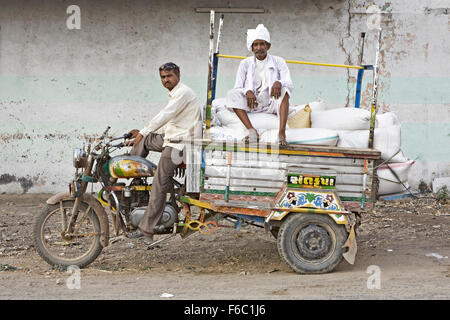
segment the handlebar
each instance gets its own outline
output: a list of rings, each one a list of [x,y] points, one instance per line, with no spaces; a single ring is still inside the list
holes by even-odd
[[[109,142],[111,142],[117,140],[123,139],[125,140],[131,137],[132,135],[132,134],[128,132],[123,135],[119,137],[112,138]],[[108,144],[109,147],[114,147],[121,148],[125,146],[125,144],[126,143],[123,142],[113,145]]]
[[[120,148],[125,146],[125,145],[122,141],[121,143],[114,145],[109,145],[109,147],[115,147]]]
[[[99,139],[100,141],[94,148],[94,150],[99,150],[102,148],[102,144],[104,144],[104,146],[109,148],[113,147],[117,148],[121,148],[126,146],[124,142],[112,145],[111,142],[122,139],[126,140],[127,139],[133,136],[132,135],[130,132],[126,133],[121,136],[112,138],[107,142],[102,142],[103,139],[107,137],[106,136],[111,127],[109,125],[105,131],[104,131],[102,135]]]
[[[117,137],[111,139],[110,142],[117,140],[123,139],[127,139],[131,137],[132,135],[131,133],[127,133],[121,136]]]

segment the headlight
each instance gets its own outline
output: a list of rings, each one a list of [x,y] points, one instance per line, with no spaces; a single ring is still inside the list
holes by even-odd
[[[87,154],[84,150],[76,148],[76,149],[73,150],[73,164],[75,168],[83,168],[87,166]]]

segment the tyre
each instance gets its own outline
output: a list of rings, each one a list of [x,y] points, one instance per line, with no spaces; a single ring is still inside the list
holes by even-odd
[[[342,255],[344,251],[342,247],[346,240],[348,235],[344,225],[337,225],[332,218],[324,214],[314,214],[310,213],[300,214],[293,214],[291,213],[282,223],[278,233],[277,243],[280,256],[295,272],[307,274],[308,273],[325,273],[330,272],[339,264],[343,257]]]
[[[92,208],[85,203],[81,203],[79,207],[77,220],[72,234],[66,236],[64,230],[64,219],[69,223],[74,203],[74,200],[63,201],[61,207],[59,203],[54,205],[46,205],[34,221],[33,236],[35,247],[39,255],[50,265],[67,267],[73,265],[83,268],[95,260],[102,250],[102,246],[100,240],[101,229],[99,220]]]

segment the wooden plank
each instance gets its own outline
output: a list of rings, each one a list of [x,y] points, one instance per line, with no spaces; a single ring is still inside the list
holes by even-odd
[[[243,186],[231,185],[230,188],[231,191],[235,191],[258,192],[278,192],[280,189],[280,187],[258,186]],[[351,193],[362,194],[362,185],[336,185],[336,189],[338,193]],[[225,190],[225,184],[211,184],[206,181],[205,180],[205,184],[204,188],[208,190]]]
[[[270,185],[274,187],[279,187],[281,188],[286,179],[273,180],[263,179],[250,178],[238,177],[232,177],[230,185],[235,186],[253,186],[257,187]],[[338,185],[353,185],[362,187],[363,183],[363,175],[344,175],[338,174],[336,180]],[[226,184],[226,178],[222,176],[205,176],[205,182],[209,184],[224,185]],[[369,187],[371,183],[371,179],[369,176],[367,179],[367,184]]]
[[[356,198],[361,199],[362,196],[362,192],[360,191],[346,191],[342,190],[338,192],[339,197],[350,198]]]
[[[342,201],[360,202],[362,196],[362,192],[349,192],[341,191],[336,193],[343,199]],[[220,190],[216,189],[209,189],[211,190],[206,190],[202,193],[202,197],[204,195],[217,195],[221,197],[220,199],[224,199],[224,189]],[[250,192],[239,191],[235,192],[240,194],[234,194],[230,195],[230,200],[232,196],[243,197],[256,197],[257,192]],[[274,194],[273,198],[275,198],[276,193],[271,193]],[[369,201],[370,197],[365,200]],[[207,198],[204,199],[207,200]]]
[[[330,166],[343,167],[364,167],[364,160],[359,159],[335,158],[308,157],[298,156],[280,156],[267,159],[235,157],[233,155],[232,162],[233,166],[248,166],[252,167],[265,166],[268,168],[277,168],[284,169],[290,166],[302,166],[306,167],[310,166],[315,167],[326,167]],[[215,152],[211,154],[206,154],[205,159],[205,164],[210,165],[226,165],[226,153],[222,152]]]
[[[277,169],[281,170],[290,168],[290,166],[301,166],[303,170],[314,169],[330,169],[335,171],[338,173],[363,173],[363,160],[359,159],[350,159],[324,158],[312,157],[290,156],[281,156],[278,158],[273,158],[272,161],[264,161],[256,159],[240,159],[235,157],[232,161],[232,167],[241,167],[256,168],[260,167],[265,168]],[[222,166],[226,164],[226,152],[215,152],[213,153],[207,153],[205,156],[205,163],[209,166]],[[369,173],[373,170],[374,161],[369,161],[368,166],[368,171]]]
[[[362,185],[356,185],[344,184],[346,185],[340,184],[342,185],[336,185],[336,190],[339,192],[355,192],[362,193]]]
[[[274,202],[275,198],[275,196],[262,196],[242,195],[238,195],[232,194],[229,196],[229,200],[236,201],[262,202]],[[200,200],[203,201],[210,201],[225,200],[225,195],[223,194],[201,193],[200,196]]]
[[[261,187],[265,187],[269,185],[274,188],[281,188],[285,181],[283,180],[275,181],[248,179],[245,178],[241,179],[238,178],[234,179],[232,178],[230,182],[230,186],[239,187],[254,187],[258,188]],[[206,185],[215,185],[226,186],[226,179],[224,178],[208,177],[204,179]]]
[[[235,167],[231,166],[231,178],[246,178],[250,179],[253,177],[258,177],[259,179],[279,181],[285,179],[285,170],[280,170],[261,168],[253,168],[251,169],[243,167]],[[221,166],[212,166],[210,165],[205,167],[205,177],[211,176],[220,177],[227,177],[227,167]]]
[[[260,144],[263,148],[259,151],[267,151],[267,149],[271,149],[275,151],[279,150],[281,154],[290,154],[289,151],[306,151],[316,155],[327,156],[326,153],[335,153],[340,157],[367,159],[381,159],[381,152],[374,149],[368,149],[348,148],[312,145],[291,144],[280,149],[277,144]],[[218,141],[207,138],[205,139],[193,139],[192,142],[199,145],[202,145],[205,150],[223,150],[231,148],[242,150],[244,151],[250,147],[256,147],[259,145],[250,145],[242,142],[226,141]],[[181,139],[171,139],[170,142],[177,143],[183,142]]]
[[[274,208],[275,204],[276,203],[270,202],[258,202],[234,200],[224,201],[226,200],[216,200],[212,202],[214,206],[223,207],[223,206],[234,207],[245,208],[249,209],[268,210]]]
[[[260,193],[278,193],[280,189],[281,188],[265,187],[248,187],[230,186],[230,191],[239,191],[243,192]],[[204,189],[209,190],[219,190],[224,192],[225,190],[225,185],[217,185],[207,184],[207,181],[205,181]]]
[[[231,163],[232,171],[241,172],[241,171],[245,172],[246,170],[248,176],[254,176],[260,173],[266,177],[267,175],[276,177],[283,172],[283,174],[287,172],[287,167],[283,168],[284,167],[278,168],[274,165],[262,166],[256,166],[241,165],[238,163]],[[334,166],[330,166],[326,168],[318,166],[310,166],[312,167],[298,168],[294,168],[301,172],[315,171],[318,169],[327,170],[331,170],[338,174],[363,175],[363,167],[352,167]],[[206,167],[205,174],[215,176],[222,176],[223,169],[227,167],[223,165],[208,164]],[[372,169],[368,165],[368,175],[371,175]],[[239,174],[236,176],[244,176],[243,174]],[[279,179],[283,179],[281,175]],[[264,171],[258,171],[260,170],[266,170]]]
[[[380,151],[372,149],[366,149],[348,148],[312,145],[297,145],[291,144],[280,149],[277,144],[268,144],[250,145],[242,142],[224,141],[213,141],[207,140],[204,147],[209,150],[215,149],[217,150],[227,148],[227,149],[231,148],[244,151],[250,149],[260,148],[259,152],[270,152],[270,150],[283,154],[292,154],[292,152],[298,151],[308,152],[317,155],[329,156],[330,153],[338,157],[366,158],[375,159],[380,159],[381,155]]]
[[[270,162],[277,161],[291,163],[306,163],[327,164],[332,163],[338,165],[359,165],[363,166],[364,162],[364,159],[350,158],[343,158],[325,157],[305,155],[294,155],[272,154],[261,154],[253,152],[249,153],[241,152],[234,152],[232,159],[233,161],[237,160],[248,161],[257,161]],[[219,150],[205,150],[205,159],[225,159],[228,152]]]

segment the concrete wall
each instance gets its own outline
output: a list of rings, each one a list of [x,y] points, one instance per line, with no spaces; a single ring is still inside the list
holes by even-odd
[[[278,1],[126,1],[50,1],[0,0],[0,192],[54,192],[65,190],[74,172],[71,164],[72,148],[82,146],[87,136],[100,134],[109,124],[117,135],[144,126],[167,102],[167,93],[160,83],[157,70],[162,63],[172,61],[180,65],[183,81],[194,89],[202,102],[206,102],[207,65],[209,42],[209,13],[195,13],[195,7],[257,7],[267,9],[265,14],[226,14],[221,52],[236,55],[246,55],[245,31],[263,22],[270,30],[272,41],[271,53],[290,59],[346,64],[357,64],[359,32],[366,31],[367,37],[364,64],[374,63],[375,32],[368,30],[366,8],[374,1],[330,0]],[[399,0],[390,2],[376,0],[380,9],[383,32],[379,102],[383,110],[396,111],[401,121],[403,150],[409,158],[417,159],[410,176],[410,182],[416,187],[421,179],[428,183],[435,177],[448,176],[450,159],[450,63],[450,0],[440,1]],[[295,87],[292,103],[306,103],[320,96],[330,105],[339,106],[352,105],[354,99],[356,72],[352,70],[290,65]],[[222,96],[233,84],[238,61],[224,60],[220,63],[217,96]],[[69,30],[66,25],[68,5],[77,4],[81,10],[81,30]],[[367,74],[363,92],[363,107],[368,108],[372,77]]]

